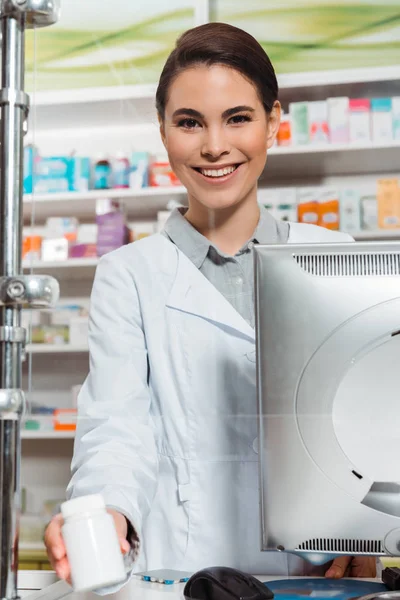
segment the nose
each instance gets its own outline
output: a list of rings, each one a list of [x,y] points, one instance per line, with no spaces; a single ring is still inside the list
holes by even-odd
[[[203,156],[209,159],[214,160],[218,160],[222,156],[229,154],[231,150],[231,147],[223,128],[221,127],[215,127],[206,129],[201,152]]]

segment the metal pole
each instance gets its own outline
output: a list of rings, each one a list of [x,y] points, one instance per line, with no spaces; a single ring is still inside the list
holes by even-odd
[[[21,261],[23,210],[23,126],[28,114],[29,99],[24,90],[24,70],[25,26],[43,26],[56,22],[58,15],[58,2],[54,0],[0,0],[0,12],[2,40],[0,107],[1,111],[0,136],[0,600],[10,600],[17,597],[18,543],[20,505],[20,465],[21,453],[20,422],[24,407],[24,395],[21,389],[22,381],[22,354],[25,342],[25,330],[21,328],[21,308],[26,307],[50,307],[58,300],[59,289],[56,281],[46,276],[24,276],[21,272]]]
[[[2,107],[0,131],[0,178],[0,276],[11,276],[21,273],[22,208],[22,197],[21,180],[23,149],[23,123],[24,117],[22,107],[9,103]],[[1,569],[0,574],[0,599],[17,597],[18,539],[20,504],[19,480],[21,445],[20,436],[20,422],[13,413],[6,412],[2,417],[0,424],[0,513],[1,517],[0,534]],[[5,18],[2,21],[2,89],[7,90],[10,96],[24,89],[24,30],[23,19]],[[21,344],[3,340],[0,349],[0,389],[21,389],[22,370],[21,355]],[[0,327],[21,328],[21,306],[3,306],[0,315]]]

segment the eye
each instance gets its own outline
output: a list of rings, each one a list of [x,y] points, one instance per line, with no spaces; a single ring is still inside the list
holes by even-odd
[[[183,128],[186,129],[193,129],[200,125],[199,124],[195,119],[191,118],[186,118],[184,119],[183,119],[178,122],[178,126]]]
[[[234,116],[230,118],[229,122],[233,124],[240,124],[251,121],[251,117],[248,115],[234,115]]]

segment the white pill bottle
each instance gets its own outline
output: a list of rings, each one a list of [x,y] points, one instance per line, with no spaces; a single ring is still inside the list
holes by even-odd
[[[74,591],[79,592],[94,590],[116,584],[122,583],[127,579],[127,575],[113,518],[107,511],[104,499],[98,494],[75,498],[60,505],[64,521],[62,534],[66,548],[67,556],[71,569],[71,578]]]

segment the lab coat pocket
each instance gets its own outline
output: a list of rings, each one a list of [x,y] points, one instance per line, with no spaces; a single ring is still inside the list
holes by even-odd
[[[161,567],[173,569],[182,569],[182,563],[187,551],[190,526],[191,485],[187,462],[183,460],[160,454],[159,459],[159,474],[157,492],[146,524],[147,528],[146,540],[148,541],[147,555],[152,559],[146,563],[148,569],[156,569]]]

